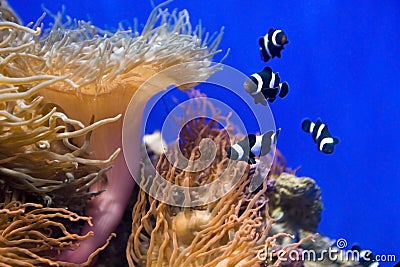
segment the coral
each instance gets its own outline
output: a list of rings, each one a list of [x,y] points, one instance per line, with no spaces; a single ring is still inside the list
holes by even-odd
[[[322,207],[321,192],[315,181],[309,178],[301,177],[286,173],[282,173],[279,177],[276,178],[274,185],[274,194],[270,196],[270,205],[272,214],[276,214],[279,219],[276,223],[284,223],[286,229],[302,229],[309,232],[316,232],[317,227],[321,217]]]
[[[302,244],[298,246],[299,254],[304,250],[315,253],[315,258],[307,259],[303,259],[303,263],[305,267],[322,266],[358,266],[359,263],[346,256],[345,252],[333,246],[334,241],[319,234],[315,236],[321,217],[323,206],[320,189],[313,179],[306,177],[299,177],[295,176],[292,170],[286,168],[286,163],[282,155],[279,155],[277,160],[273,163],[280,166],[273,166],[271,170],[279,170],[270,176],[270,180],[274,181],[272,189],[268,192],[269,202],[269,209],[274,222],[270,230],[270,234],[288,233],[294,236],[298,240],[303,240]],[[276,240],[277,246],[289,246],[292,242],[292,238],[285,236]],[[286,260],[282,266],[296,266],[295,263]],[[329,257],[327,253],[322,254],[322,251],[327,251],[330,249],[335,257]],[[312,240],[304,240],[313,235]],[[291,172],[293,173],[279,172],[282,170]]]

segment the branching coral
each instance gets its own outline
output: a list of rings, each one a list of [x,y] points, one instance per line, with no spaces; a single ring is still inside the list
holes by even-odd
[[[87,239],[94,234],[91,232],[81,236],[70,232],[64,224],[66,222],[75,223],[81,221],[85,221],[91,223],[90,218],[78,215],[62,208],[47,208],[37,204],[29,203],[23,204],[19,202],[12,201],[7,204],[0,204],[0,265],[9,267],[12,266],[24,266],[28,267],[49,265],[54,266],[79,266],[66,262],[61,262],[54,259],[50,254],[56,254],[63,250],[70,248],[74,241]],[[84,265],[87,266],[95,255],[108,244],[94,252]]]
[[[233,128],[229,125],[222,131],[216,122],[222,119],[215,113],[215,120],[208,121],[203,118],[201,112],[205,107],[209,107],[209,103],[203,97],[202,104],[197,107],[192,106],[190,111],[195,113],[200,117],[184,125],[180,133],[181,142],[180,149],[186,158],[197,160],[200,156],[200,142],[205,138],[211,138],[216,145],[216,157],[208,168],[199,172],[190,172],[177,168],[177,163],[171,164],[165,155],[161,156],[156,166],[157,173],[172,183],[183,186],[194,187],[204,185],[220,179],[222,187],[233,188],[214,202],[201,206],[186,208],[168,205],[153,198],[144,191],[140,191],[132,215],[133,219],[132,230],[127,249],[127,255],[130,266],[260,266],[264,261],[257,257],[258,253],[266,248],[271,250],[276,246],[274,242],[279,236],[291,236],[282,232],[272,237],[268,235],[274,220],[268,215],[268,201],[266,192],[268,188],[268,180],[264,182],[256,192],[250,192],[249,185],[254,172],[246,163],[240,162],[233,168],[227,168],[229,161],[225,152],[230,143],[228,132]],[[162,195],[177,198],[185,198],[184,202],[191,202],[197,199],[219,193],[217,188],[210,187],[202,196],[188,194],[182,195],[177,195],[162,184],[155,184],[152,178],[156,173],[150,173],[148,168],[142,167],[142,176],[151,176],[143,180],[141,187],[155,191],[163,191]],[[297,247],[301,243],[285,246],[282,250],[289,251]],[[171,149],[169,153],[175,154],[179,152]],[[243,170],[238,180],[234,178]]]

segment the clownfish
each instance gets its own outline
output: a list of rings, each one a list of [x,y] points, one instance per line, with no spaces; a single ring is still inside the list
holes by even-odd
[[[316,144],[317,142],[318,150],[326,154],[331,154],[334,150],[334,146],[339,143],[339,139],[332,136],[329,131],[327,125],[322,123],[320,119],[319,119],[314,123],[312,122],[308,119],[304,119],[302,123],[302,129],[307,133],[311,133],[313,139]]]
[[[281,30],[275,30],[271,28],[268,32],[264,37],[259,38],[260,51],[261,59],[265,62],[275,57],[281,58],[281,52],[284,48],[284,45],[288,43],[287,35]]]
[[[266,98],[270,103],[274,102],[277,96],[283,98],[288,94],[289,90],[289,86],[287,82],[280,83],[280,78],[279,73],[273,73],[272,69],[267,66],[261,72],[255,73],[248,77],[244,85],[246,90],[254,99],[256,104],[259,103],[266,105]]]
[[[275,132],[271,130],[267,132],[262,135],[248,134],[244,139],[233,145],[228,148],[226,153],[227,157],[233,160],[244,161],[250,164],[256,164],[256,160],[255,157],[263,156],[269,153],[271,149],[271,145],[276,145],[277,137],[280,131],[280,128]]]
[[[357,251],[359,254],[359,259],[358,259],[361,266],[366,267],[378,267],[380,266],[378,262],[376,260],[375,262],[375,257],[372,252],[373,251],[367,250],[362,250],[359,245],[355,245],[350,249],[353,251]]]

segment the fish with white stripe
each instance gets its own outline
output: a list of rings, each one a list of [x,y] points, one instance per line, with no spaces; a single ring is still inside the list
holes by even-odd
[[[277,137],[280,131],[280,128],[275,132],[271,130],[267,132],[262,135],[249,134],[243,139],[237,143],[227,148],[227,157],[233,160],[244,161],[250,164],[256,164],[256,157],[264,156],[269,153],[271,149],[271,145],[276,145]]]
[[[317,145],[318,150],[326,154],[331,154],[334,150],[334,146],[339,143],[339,139],[332,136],[328,129],[327,125],[322,123],[322,122],[319,118],[315,123],[308,119],[304,119],[302,123],[302,128],[305,132],[313,134],[312,135],[314,142],[318,144]]]
[[[275,57],[281,58],[281,52],[284,48],[284,45],[288,43],[287,35],[281,30],[275,30],[271,28],[268,32],[264,37],[259,38],[260,53],[261,59],[265,62],[266,62]]]
[[[289,90],[289,86],[287,82],[280,83],[280,77],[278,72],[274,73],[271,68],[267,66],[261,72],[255,73],[248,77],[244,85],[245,89],[254,99],[256,104],[259,103],[266,105],[266,99],[272,104],[278,95],[282,99],[287,95]]]

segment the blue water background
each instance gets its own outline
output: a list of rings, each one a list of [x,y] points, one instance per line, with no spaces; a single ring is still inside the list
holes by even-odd
[[[289,165],[293,167],[302,166],[297,175],[313,177],[322,189],[324,208],[319,229],[321,233],[334,239],[345,238],[349,245],[358,242],[362,247],[371,249],[377,254],[395,254],[400,261],[400,199],[399,195],[400,179],[400,114],[399,110],[400,94],[400,1],[322,1],[318,0],[298,1],[245,1],[177,0],[167,6],[171,8],[188,9],[194,24],[200,19],[208,31],[215,32],[225,25],[225,34],[220,47],[225,51],[231,47],[231,52],[225,63],[249,75],[268,65],[290,84],[290,94],[284,99],[278,99],[271,107],[278,127],[282,128],[278,146],[285,156]],[[132,23],[134,16],[143,24],[151,10],[150,1],[96,1],[16,0],[11,2],[25,22],[34,21],[42,14],[41,2],[52,11],[59,11],[62,4],[66,5],[67,14],[74,18],[90,20],[97,26],[112,29],[121,21]],[[341,139],[334,153],[328,156],[318,152],[310,136],[301,131],[300,124],[304,117],[315,119],[319,117],[328,124],[333,135]],[[266,64],[260,60],[257,41],[270,27],[281,28],[287,32],[290,42],[282,53],[282,59],[274,59]],[[382,263],[382,266],[392,266],[394,263]]]

